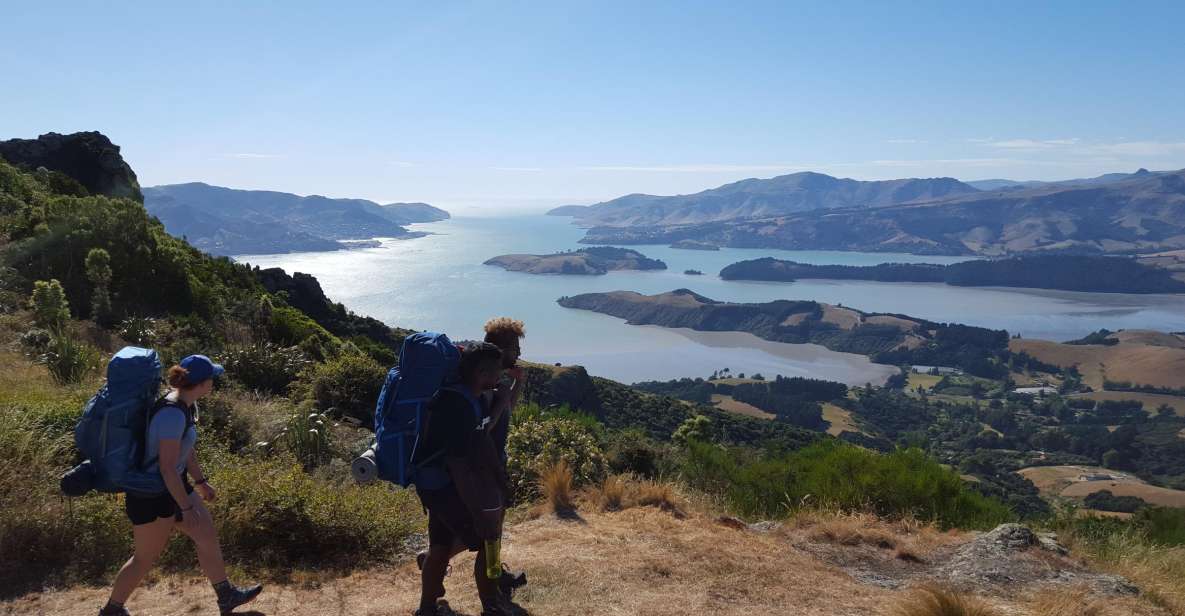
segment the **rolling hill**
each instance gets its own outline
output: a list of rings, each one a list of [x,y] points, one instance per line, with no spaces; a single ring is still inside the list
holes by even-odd
[[[423,235],[408,230],[403,226],[411,223],[430,222],[447,219],[449,213],[424,203],[398,203],[383,205],[363,199],[337,199],[314,195],[304,196],[272,191],[237,190],[200,183],[189,183],[143,188],[145,208],[164,223],[167,231],[175,236],[184,237],[193,245],[210,253],[222,255],[344,249],[340,240],[365,239],[380,237],[408,238]]]
[[[1109,183],[1064,186],[1056,185],[1013,191],[977,191],[932,198],[918,197],[908,202],[874,207],[845,207],[694,224],[644,223],[645,217],[607,217],[611,224],[590,215],[579,220],[601,225],[589,229],[583,243],[637,244],[668,243],[689,239],[725,246],[754,248],[825,249],[999,256],[1038,252],[1062,252],[1084,254],[1124,254],[1169,251],[1185,248],[1185,170],[1155,174],[1138,174],[1129,179]]]
[[[564,206],[551,210],[550,215],[575,216],[582,224],[614,226],[690,224],[790,214],[818,209],[883,206],[978,192],[975,188],[951,178],[905,179],[882,181],[862,181],[838,178],[813,172],[803,172],[766,179],[747,179],[690,195],[666,196],[635,194],[588,206]]]

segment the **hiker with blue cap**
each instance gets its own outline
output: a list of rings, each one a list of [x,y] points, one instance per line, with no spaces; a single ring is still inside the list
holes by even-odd
[[[124,604],[166,546],[174,528],[189,536],[194,543],[201,568],[214,587],[220,612],[226,614],[256,598],[262,590],[262,586],[238,587],[229,582],[215,527],[204,503],[214,501],[218,495],[209,483],[196,455],[198,400],[212,392],[215,379],[223,373],[223,367],[203,355],[190,355],[168,370],[166,378],[171,390],[151,407],[143,444],[143,467],[158,467],[165,489],[162,493],[150,494],[127,491],[125,501],[126,513],[133,525],[134,554],[121,569],[115,581],[109,601],[99,616],[129,616]],[[155,379],[159,384],[159,362]]]

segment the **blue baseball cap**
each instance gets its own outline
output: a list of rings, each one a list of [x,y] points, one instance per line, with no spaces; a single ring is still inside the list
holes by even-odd
[[[179,366],[187,371],[186,380],[190,383],[195,385],[209,379],[217,377],[224,373],[224,367],[213,362],[206,355],[190,355],[181,360]]]

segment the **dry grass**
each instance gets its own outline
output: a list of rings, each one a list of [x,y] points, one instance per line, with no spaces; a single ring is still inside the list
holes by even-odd
[[[650,507],[656,507],[664,511],[680,513],[679,500],[674,486],[668,482],[654,481],[644,481],[638,485],[637,502],[639,506]]]
[[[603,511],[616,511],[621,510],[626,494],[626,479],[620,475],[614,475],[607,477],[596,492],[596,499]]]
[[[922,522],[908,517],[892,521],[883,520],[870,513],[823,511],[800,511],[792,520],[793,527],[802,532],[808,540],[852,547],[865,545],[892,551],[895,559],[912,562],[926,562],[938,550],[965,540],[965,535],[957,531],[942,531],[932,524]]]
[[[757,418],[771,420],[776,418],[776,416],[750,404],[736,400],[731,396],[723,394],[713,394],[711,397],[711,403],[719,409],[733,413]]]
[[[848,546],[865,545],[871,545],[884,549],[893,549],[898,547],[898,538],[887,529],[869,524],[864,513],[853,515],[837,515],[818,522],[808,530],[808,537],[818,541],[824,541]]]
[[[1060,536],[1070,550],[1083,557],[1095,569],[1123,576],[1141,589],[1141,597],[1162,607],[1174,616],[1185,616],[1185,561],[1185,546],[1167,547],[1154,546],[1118,532],[1099,544],[1083,541],[1068,532]]]
[[[822,418],[830,424],[826,432],[834,436],[838,436],[845,431],[857,433],[864,433],[855,423],[849,410],[847,410],[830,403],[824,403],[822,406]]]
[[[1034,616],[1109,616],[1114,613],[1107,610],[1102,601],[1092,597],[1089,589],[1079,587],[1050,590],[1039,595],[1033,605]]]
[[[1044,362],[1064,367],[1077,366],[1083,377],[1083,381],[1098,390],[1102,389],[1104,379],[1175,388],[1185,387],[1185,349],[1141,344],[1118,344],[1113,346],[1091,345],[1068,345],[1049,341],[1030,339],[1015,339],[1009,342],[1009,349],[1014,352],[1024,352]]]
[[[551,511],[557,514],[566,514],[575,510],[575,503],[573,487],[573,475],[570,467],[566,461],[561,458],[540,473],[539,484],[540,491],[544,497],[544,502]]]
[[[687,505],[674,484],[662,481],[640,480],[629,474],[609,476],[598,486],[584,490],[582,501],[601,511],[621,511],[637,507],[654,507],[674,514],[678,517],[686,515]]]
[[[892,611],[893,616],[999,616],[999,612],[989,607],[983,602],[968,595],[961,594],[936,586],[925,586],[911,592],[897,602]]]

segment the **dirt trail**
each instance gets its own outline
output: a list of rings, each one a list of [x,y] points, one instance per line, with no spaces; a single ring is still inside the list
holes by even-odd
[[[696,513],[682,519],[650,507],[607,514],[584,514],[579,520],[561,520],[548,516],[514,525],[506,541],[506,561],[529,572],[531,584],[516,597],[522,614],[587,616],[591,614],[666,616],[693,614],[732,615],[851,615],[886,614],[911,584],[920,583],[930,565],[969,542],[972,536],[926,530],[906,536],[884,524],[850,519],[782,528],[774,526],[751,528]],[[414,565],[406,563],[383,570],[372,570],[341,577],[269,586],[261,598],[240,614],[308,614],[346,616],[409,615],[415,610],[419,583]],[[198,577],[172,577],[139,589],[127,606],[137,616],[215,614],[211,588]],[[106,597],[105,588],[75,588],[35,593],[0,605],[0,615],[93,615]],[[477,616],[480,611],[469,576],[471,560],[461,557],[446,584],[452,609],[461,616]],[[1038,589],[1015,588],[1005,595],[988,593],[987,600],[1006,614],[1032,614],[1024,602]],[[1110,598],[1115,614],[1162,614],[1133,597]]]

